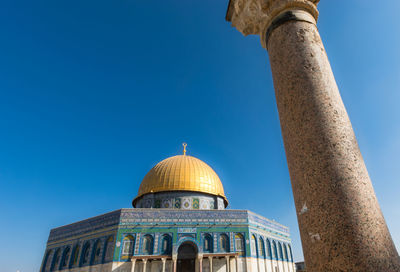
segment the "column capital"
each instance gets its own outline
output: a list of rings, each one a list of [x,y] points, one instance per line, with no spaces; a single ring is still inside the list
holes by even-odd
[[[288,11],[302,11],[309,14],[306,21],[312,21],[316,23],[318,16],[317,3],[318,5],[319,0],[230,0],[226,16],[226,20],[232,23],[233,28],[234,27],[245,36],[252,34],[260,35],[262,46],[267,49],[266,40],[266,33],[276,18]]]

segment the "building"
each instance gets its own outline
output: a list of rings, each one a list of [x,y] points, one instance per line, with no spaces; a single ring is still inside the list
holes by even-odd
[[[306,270],[305,266],[305,262],[304,261],[302,262],[296,262],[295,264],[296,268],[296,272],[305,272]]]
[[[293,260],[289,228],[247,210],[227,210],[228,202],[220,179],[210,166],[195,157],[187,155],[184,147],[184,154],[165,159],[152,168],[144,178],[139,188],[138,194],[132,201],[133,208],[124,208],[68,225],[53,229],[50,232],[40,272],[60,271],[81,272],[107,272],[111,271],[128,272],[182,271],[187,272],[230,271],[295,272]]]

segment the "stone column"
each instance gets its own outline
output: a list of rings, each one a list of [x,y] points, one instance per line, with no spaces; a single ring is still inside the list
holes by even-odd
[[[198,256],[199,266],[199,272],[202,272],[202,266],[203,256],[201,255]]]
[[[143,263],[143,272],[146,272],[147,260],[148,259],[142,259]]]
[[[177,268],[177,257],[174,257],[173,255],[172,261],[173,265],[173,269],[171,270],[174,272],[176,272]]]
[[[273,78],[282,132],[294,197],[306,266],[308,271],[400,271],[400,260],[380,209],[350,122],[341,98],[323,45],[316,24],[318,13],[316,5],[320,0],[230,0],[226,19],[244,35],[257,34],[261,36],[261,44],[268,50]]]
[[[226,271],[229,272],[230,272],[230,257],[229,256],[225,256],[226,262],[226,267],[227,267]]]
[[[265,272],[269,271],[268,270],[268,259],[265,255],[264,260],[264,266]]]
[[[235,256],[235,264],[236,272],[238,272],[238,266],[239,268],[238,263],[238,256]],[[267,272],[267,270],[265,271]]]
[[[274,262],[273,264],[274,260],[274,256],[273,258],[274,254],[272,249],[271,251],[271,260],[270,258],[271,271],[274,271]]]
[[[131,272],[134,272],[135,270],[136,259],[133,259],[132,257],[131,261],[132,265],[131,266]]]
[[[162,258],[161,261],[162,259],[162,272],[165,272],[166,268],[166,258]]]
[[[210,272],[213,272],[213,258],[214,257],[210,256],[208,257],[209,261]]]

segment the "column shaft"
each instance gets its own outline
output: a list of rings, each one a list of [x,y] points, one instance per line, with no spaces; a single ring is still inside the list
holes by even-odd
[[[201,257],[197,260],[199,260],[199,272],[202,272],[202,262],[203,258]]]
[[[143,259],[143,272],[146,272],[147,260],[148,259]]]
[[[134,272],[135,270],[136,259],[132,259],[131,262],[132,263],[131,268],[131,272]]]
[[[177,259],[173,259],[173,272],[176,272],[177,268]]]
[[[166,266],[166,259],[164,258],[162,258],[162,272],[165,272]]]
[[[240,272],[238,270],[238,258],[236,255],[235,260],[235,264],[236,272]],[[265,271],[267,272],[267,270]]]
[[[257,264],[257,272],[260,272],[260,260],[258,256],[257,255],[257,260],[256,258]]]
[[[274,271],[274,267],[273,260],[274,262],[273,254],[272,252],[271,257],[270,263],[271,267],[271,271],[275,272]]]
[[[213,257],[207,257],[209,258],[209,262],[210,272],[213,272]]]
[[[269,271],[268,270],[268,262],[267,264],[268,260],[267,258],[264,258],[264,266],[265,272]]]
[[[226,267],[227,267],[226,271],[229,272],[230,272],[230,257],[228,256],[224,257],[226,258]]]
[[[300,21],[289,21],[274,29],[269,38],[268,47],[283,138],[292,185],[305,259],[308,271],[338,271],[339,267],[342,271],[400,271],[400,266],[398,256],[378,203],[346,111],[341,99],[331,68],[316,26],[311,23]]]

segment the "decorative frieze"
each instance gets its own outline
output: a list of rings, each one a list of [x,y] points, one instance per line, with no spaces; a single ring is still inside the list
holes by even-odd
[[[220,209],[225,209],[224,199],[221,197],[214,196],[207,194],[195,192],[163,192],[159,193],[149,194],[143,196],[137,200],[136,207],[139,208],[156,208],[177,209],[193,210]],[[214,204],[217,203],[217,206]]]

